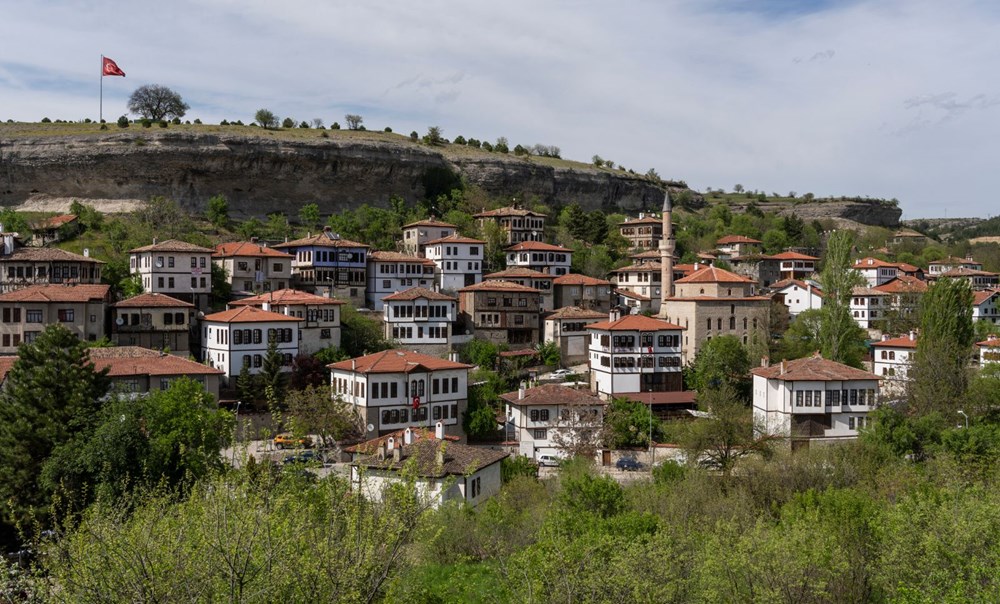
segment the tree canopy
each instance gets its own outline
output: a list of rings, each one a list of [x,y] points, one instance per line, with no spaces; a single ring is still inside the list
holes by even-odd
[[[156,84],[151,84],[140,87],[133,92],[128,101],[128,107],[130,111],[149,119],[158,121],[167,118],[182,118],[190,107],[184,102],[179,94],[168,87]]]

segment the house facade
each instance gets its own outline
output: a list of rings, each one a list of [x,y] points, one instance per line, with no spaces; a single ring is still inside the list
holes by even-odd
[[[135,346],[158,351],[167,350],[177,355],[186,356],[191,353],[191,331],[196,328],[195,321],[195,305],[163,294],[153,293],[143,293],[112,305],[111,340],[116,346]]]
[[[91,258],[88,250],[84,250],[84,255],[79,255],[56,248],[17,247],[17,243],[12,234],[2,232],[2,253],[0,253],[0,292],[7,292],[35,285],[92,284],[100,284],[104,262]]]
[[[661,263],[656,261],[645,261],[636,263],[628,266],[612,270],[610,278],[618,298],[617,304],[628,306],[635,309],[635,313],[647,311],[659,313],[661,301]]]
[[[883,334],[882,340],[872,343],[872,359],[873,373],[882,378],[882,394],[886,396],[899,397],[906,393],[907,375],[917,349],[917,335],[912,331],[907,334],[899,337],[892,337]]]
[[[853,289],[849,307],[852,316],[859,326],[865,329],[875,329],[886,314],[890,307],[887,303],[891,296],[871,287],[860,286]]]
[[[243,367],[247,367],[252,376],[261,373],[270,339],[276,340],[278,353],[282,356],[283,371],[290,371],[293,359],[299,354],[299,324],[302,319],[250,306],[241,306],[205,316],[201,323],[202,334],[201,357],[208,365],[222,371],[224,385],[233,385]]]
[[[675,324],[642,315],[631,315],[621,318],[612,315],[610,320],[586,325],[591,338],[589,343],[591,390],[602,398],[607,399],[631,393],[683,391],[682,360],[682,335],[684,328]]]
[[[897,277],[899,273],[899,267],[895,264],[871,257],[867,257],[858,260],[853,264],[853,269],[859,272],[865,279],[869,287],[874,287],[882,285]]]
[[[102,348],[91,348],[89,354],[96,371],[108,369],[112,392],[128,396],[139,396],[162,390],[168,389],[175,380],[186,377],[202,384],[207,392],[218,402],[222,371],[180,356],[136,346],[118,346]]]
[[[570,249],[537,241],[523,241],[506,248],[506,258],[507,268],[524,268],[555,276],[567,275],[570,271],[573,253]]]
[[[486,211],[473,215],[482,229],[487,223],[494,223],[506,234],[508,243],[512,244],[525,241],[542,241],[546,215],[516,206],[512,206]]]
[[[619,224],[620,235],[629,241],[629,248],[635,250],[642,250],[657,249],[663,234],[662,219],[654,214],[648,215],[641,212],[637,218],[628,218]]]
[[[452,330],[458,316],[458,301],[456,297],[420,287],[414,287],[384,297],[383,322],[386,338],[399,342],[400,345],[418,347],[439,347],[443,353],[449,348],[453,337]]]
[[[357,307],[364,306],[366,299],[365,289],[367,284],[367,259],[370,246],[341,238],[339,234],[333,233],[328,226],[321,233],[285,243],[273,247],[294,256],[291,262],[294,288],[303,290],[319,295],[325,295],[348,302]]]
[[[612,306],[612,285],[610,281],[578,274],[568,274],[552,279],[553,308],[557,309],[570,306],[591,310],[607,315],[610,311]]]
[[[823,295],[821,289],[812,283],[796,280],[784,280],[772,284],[773,297],[780,300],[783,305],[788,309],[789,316],[793,318],[799,314],[808,310],[822,308]]]
[[[988,363],[1000,363],[1000,337],[992,335],[986,340],[976,343],[979,353],[979,357],[980,367],[984,366]]]
[[[606,402],[586,390],[554,384],[546,384],[499,395],[504,404],[509,429],[508,438],[512,435],[517,442],[519,454],[537,460],[540,455],[546,454],[561,458],[572,457],[575,451],[596,447],[602,429]]]
[[[488,280],[459,290],[459,310],[466,317],[466,321],[474,326],[476,337],[500,344],[507,344],[516,349],[530,347],[539,342],[540,317],[542,298],[540,290],[509,281],[497,280]]]
[[[763,256],[756,264],[759,284],[765,288],[776,282],[788,279],[805,280],[811,277],[815,272],[818,258],[809,255],[791,251],[786,251],[778,254]]]
[[[434,288],[436,264],[431,260],[396,252],[374,251],[368,255],[368,282],[366,292],[368,306],[376,311],[382,311],[384,296],[415,287]]]
[[[740,235],[727,235],[717,240],[716,247],[719,253],[719,258],[727,260],[734,257],[743,257],[760,254],[762,250],[763,242],[752,238]]]
[[[292,289],[285,289],[231,302],[230,308],[249,306],[298,319],[298,354],[313,354],[331,346],[336,347],[341,346],[341,309],[345,302],[339,300]]]
[[[560,358],[562,366],[567,366],[587,362],[589,358],[589,351],[590,335],[586,328],[591,324],[607,320],[609,314],[574,306],[564,306],[544,317],[543,341],[556,343],[560,351]]]
[[[405,428],[432,428],[440,421],[446,433],[464,439],[462,416],[467,409],[468,372],[471,366],[416,352],[401,350],[387,350],[381,352],[330,364],[332,396],[352,405],[371,433],[382,435]]]
[[[978,291],[994,289],[1000,286],[1000,275],[991,272],[961,267],[956,267],[939,274],[935,278],[946,278],[958,280],[963,280],[969,283],[970,287],[973,291]]]
[[[401,253],[421,258],[425,257],[425,250],[430,241],[445,238],[456,234],[457,226],[432,218],[407,224],[402,227],[403,239],[400,246]]]
[[[248,242],[223,243],[216,246],[212,258],[213,263],[226,271],[226,280],[232,288],[233,294],[240,297],[285,289],[290,286],[292,270],[291,264],[292,256],[252,240]]]
[[[1000,323],[1000,291],[996,290],[973,291],[973,311],[972,315],[973,321],[984,321],[995,324]]]
[[[130,274],[140,276],[144,292],[162,294],[191,303],[199,310],[207,310],[212,289],[211,276],[212,256],[214,250],[178,240],[167,240],[159,243],[154,239],[153,244],[130,250]]]
[[[22,343],[33,342],[46,327],[53,324],[60,324],[84,341],[95,341],[106,335],[106,322],[107,310],[110,303],[110,285],[34,285],[0,294],[0,354],[15,354]]]
[[[425,248],[425,256],[436,265],[436,276],[438,289],[448,291],[454,291],[470,285],[474,285],[482,281],[485,241],[454,234],[449,236],[429,241]]]
[[[935,278],[948,271],[957,268],[963,268],[971,270],[983,270],[983,264],[976,261],[970,256],[963,258],[950,256],[943,259],[932,261],[928,263],[928,277]]]
[[[503,280],[539,290],[541,297],[541,307],[543,311],[550,311],[554,309],[554,293],[553,283],[555,278],[553,275],[526,268],[515,267],[484,275],[483,280]]]

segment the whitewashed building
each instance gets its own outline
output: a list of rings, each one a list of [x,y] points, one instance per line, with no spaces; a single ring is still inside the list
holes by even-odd
[[[368,306],[376,311],[382,311],[384,296],[414,287],[433,288],[435,279],[435,263],[427,259],[395,252],[373,251],[368,256],[368,266],[367,270],[368,280],[366,292]]]
[[[587,362],[589,358],[589,352],[590,334],[587,329],[589,325],[607,320],[609,314],[573,306],[561,307],[543,318],[543,342],[555,342],[559,346],[561,365],[566,366]]]
[[[231,302],[230,307],[252,306],[263,310],[267,310],[299,319],[298,331],[299,343],[299,354],[313,354],[330,346],[339,347],[341,343],[341,308],[345,303],[340,300],[293,289],[283,289]]]
[[[474,285],[482,281],[485,241],[454,234],[446,237],[432,240],[426,243],[425,256],[436,264],[437,286],[439,290],[455,291],[467,286]]]
[[[913,360],[917,345],[917,335],[911,331],[908,335],[892,338],[887,335],[883,335],[882,339],[872,344],[872,353],[873,373],[882,378],[882,395],[896,397],[905,393],[908,372]]]
[[[548,454],[559,458],[572,456],[572,451],[596,444],[603,424],[605,401],[586,390],[555,384],[547,384],[500,395],[505,404],[508,424],[518,445],[518,454],[537,459],[539,455]]]
[[[899,267],[895,264],[871,257],[867,257],[857,260],[854,264],[852,268],[860,273],[866,280],[869,287],[874,287],[882,285],[895,278],[899,275]]]
[[[683,391],[682,362],[682,327],[665,321],[641,315],[630,315],[619,319],[612,314],[611,320],[586,325],[590,336],[589,349],[590,353],[591,389],[599,396],[606,399],[631,393]]]
[[[1000,323],[1000,291],[996,290],[973,291],[973,311],[972,315],[973,321],[983,321],[995,324]]]
[[[353,406],[371,432],[381,435],[408,427],[415,428],[431,428],[440,420],[448,434],[465,438],[461,417],[467,408],[468,371],[472,366],[416,352],[401,350],[387,350],[381,352],[330,364],[332,396],[338,397]]]
[[[154,239],[153,244],[130,250],[130,273],[141,278],[143,290],[148,293],[160,293],[194,304],[199,310],[207,310],[212,287],[211,278],[212,255],[214,250],[178,240],[167,240],[159,243]]]
[[[226,280],[231,285],[233,294],[247,296],[257,293],[287,289],[291,281],[291,266],[293,256],[261,244],[255,238],[248,242],[234,242],[217,244],[211,260],[226,272]]]
[[[407,224],[402,227],[403,239],[400,248],[403,253],[421,258],[425,257],[425,249],[429,242],[438,239],[448,237],[457,233],[455,225],[431,218]]]
[[[858,430],[867,424],[868,413],[877,406],[880,378],[874,374],[816,356],[809,357],[753,369],[753,409],[755,429],[758,433],[791,439],[793,448],[807,444],[811,441],[829,441],[857,438]]]
[[[567,248],[538,241],[523,241],[506,248],[506,260],[508,268],[525,268],[556,276],[567,275],[570,271],[573,251]]]
[[[241,306],[209,315],[202,318],[202,359],[210,365],[223,371],[223,382],[231,386],[245,365],[253,376],[261,372],[270,339],[276,339],[278,353],[282,355],[283,371],[290,371],[293,359],[299,354],[299,334],[298,325],[302,320],[295,317],[250,306]]]
[[[976,345],[979,350],[979,357],[980,365],[983,366],[988,363],[1000,363],[1000,336],[991,335],[988,339],[977,343]]]
[[[852,316],[859,326],[865,329],[874,329],[879,321],[885,318],[886,312],[891,308],[888,303],[891,298],[889,294],[870,287],[860,286],[853,289],[849,307]]]
[[[452,327],[457,319],[458,298],[421,287],[415,287],[388,295],[383,298],[383,322],[386,338],[393,340],[404,346],[438,346],[447,347],[452,341]]]
[[[774,297],[780,296],[781,301],[788,310],[790,317],[794,318],[799,314],[808,310],[822,308],[823,297],[822,290],[817,286],[810,282],[795,280],[785,280],[771,285]]]

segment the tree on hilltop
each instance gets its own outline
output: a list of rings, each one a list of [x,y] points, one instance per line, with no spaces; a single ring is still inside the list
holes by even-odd
[[[278,118],[274,113],[267,109],[262,108],[257,111],[255,115],[255,120],[258,124],[260,126],[265,129],[272,129],[277,127],[278,123]]]
[[[184,116],[189,107],[178,93],[167,87],[155,84],[141,86],[135,90],[129,98],[128,107],[130,111],[150,120],[159,121],[165,118],[179,118]]]
[[[359,115],[353,114],[345,114],[345,120],[350,130],[359,130],[363,122],[363,117]]]

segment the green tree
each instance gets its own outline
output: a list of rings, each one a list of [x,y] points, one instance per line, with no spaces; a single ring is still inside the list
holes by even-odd
[[[278,117],[270,110],[262,108],[255,113],[255,122],[261,127],[265,129],[270,129],[277,128],[278,124]]]
[[[299,211],[299,221],[305,226],[312,228],[317,228],[321,223],[321,217],[319,207],[316,203],[311,203],[303,206]]]
[[[295,127],[295,123],[294,119],[290,117],[287,117],[282,120],[282,128],[293,128]]]
[[[346,114],[345,117],[345,121],[347,125],[350,130],[359,130],[364,120],[362,116],[355,114]]]
[[[920,306],[921,331],[917,344],[917,349],[908,374],[909,381],[908,396],[910,402],[919,413],[925,413],[935,410],[945,412],[954,411],[962,401],[968,384],[968,362],[970,358],[974,332],[972,317],[973,294],[966,280],[939,279],[925,293]]]
[[[489,369],[494,369],[497,364],[497,359],[502,347],[492,342],[477,338],[470,341],[461,348],[460,355],[463,361],[482,368]]]
[[[211,223],[217,228],[222,228],[226,227],[229,221],[229,203],[225,196],[220,194],[210,198],[207,205],[206,216]]]
[[[785,250],[789,245],[789,241],[785,231],[778,229],[770,229],[763,234],[762,239],[764,252],[768,254],[776,254]]]
[[[864,276],[851,268],[851,252],[854,241],[852,231],[841,230],[832,234],[828,241],[826,255],[820,279],[824,296],[820,326],[819,339],[822,354],[824,358],[857,367],[861,366],[862,358],[865,352],[864,343],[865,334],[851,315],[849,304],[854,288],[864,284]]]
[[[427,134],[423,137],[426,143],[432,145],[438,145],[443,142],[442,131],[440,127],[436,126],[432,126],[428,128]]]
[[[614,398],[608,406],[604,420],[604,444],[613,449],[632,447],[645,447],[650,445],[649,437],[651,429],[654,440],[661,434],[661,427],[659,421],[654,419],[648,407],[642,403],[623,398]]]
[[[364,434],[360,417],[353,407],[338,396],[331,399],[329,384],[289,391],[285,399],[287,410],[286,417],[295,434],[304,435],[317,435],[323,446],[327,448],[335,446],[336,442],[350,436],[358,437]]]
[[[689,460],[703,460],[728,476],[739,459],[751,454],[767,450],[771,440],[769,436],[760,434],[761,430],[755,430],[752,412],[741,400],[735,389],[726,382],[719,387],[709,388],[698,392],[699,408],[709,413],[709,417],[688,423],[682,433],[680,440],[688,455]]]
[[[542,364],[552,366],[561,366],[561,354],[559,345],[553,341],[540,343],[535,347],[539,358]]]
[[[345,305],[342,309],[341,320],[342,330],[341,349],[351,358],[378,352],[392,348],[392,342],[386,339],[382,330],[381,323],[362,315],[351,307]]]
[[[232,286],[229,281],[229,277],[227,269],[212,262],[211,267],[211,277],[212,289],[210,297],[213,308],[223,308],[230,299],[232,290]]]
[[[7,524],[24,523],[35,514],[44,519],[47,507],[59,485],[42,479],[43,468],[55,451],[70,444],[77,435],[91,430],[97,420],[103,396],[107,393],[110,383],[106,371],[96,372],[88,356],[86,345],[66,328],[56,324],[46,328],[34,342],[21,344],[18,351],[18,357],[7,376],[5,386],[0,393],[0,493],[7,504],[0,511],[0,515]]]
[[[748,375],[751,363],[745,348],[737,336],[725,335],[709,339],[699,350],[693,362],[692,379],[694,389],[700,392],[710,389],[728,386],[741,395],[750,393]]]
[[[248,241],[253,238],[262,236],[265,228],[263,223],[257,217],[252,217],[240,223],[235,229],[238,236],[242,239]]]
[[[104,215],[91,205],[82,203],[78,201],[73,201],[68,212],[77,216],[81,226],[86,230],[95,231],[100,231],[103,225]]]
[[[260,384],[270,407],[284,400],[284,396],[286,381],[283,369],[283,358],[277,347],[277,337],[270,337],[267,349],[263,359],[263,364],[259,376]]]
[[[278,212],[267,215],[268,220],[265,227],[268,237],[274,239],[284,239],[292,234],[292,229],[284,213]]]
[[[257,376],[251,373],[249,364],[245,361],[237,378],[237,390],[241,400],[249,405],[255,402],[259,397],[260,389],[258,386]]]
[[[159,121],[165,118],[183,117],[190,106],[184,102],[179,94],[167,87],[155,84],[141,86],[131,94],[128,103],[128,107],[131,112],[154,121]]]
[[[797,315],[783,335],[780,342],[775,359],[779,358],[791,360],[806,357],[820,350],[819,335],[823,314],[821,309],[809,309]]]

